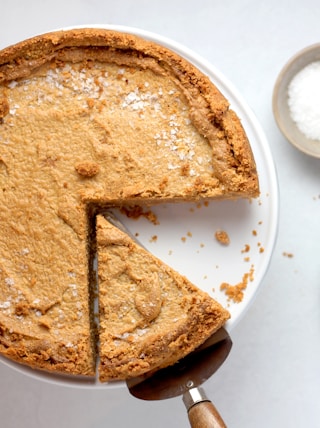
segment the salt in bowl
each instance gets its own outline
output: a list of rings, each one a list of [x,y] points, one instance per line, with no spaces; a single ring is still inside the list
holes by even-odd
[[[297,123],[292,118],[292,110],[290,110],[288,102],[289,98],[288,93],[288,88],[292,80],[297,74],[311,63],[320,61],[320,44],[314,44],[300,51],[287,62],[281,71],[276,81],[273,92],[272,104],[274,117],[280,130],[289,142],[294,146],[303,152],[314,157],[320,158],[320,139],[307,138],[309,137],[300,130]],[[319,124],[319,133],[320,131],[320,122]]]

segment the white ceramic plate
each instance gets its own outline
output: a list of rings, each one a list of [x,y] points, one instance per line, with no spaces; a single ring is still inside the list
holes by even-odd
[[[278,214],[278,188],[274,164],[267,140],[256,118],[238,93],[219,71],[205,60],[190,50],[164,37],[138,29],[119,26],[94,25],[100,27],[135,34],[163,45],[183,56],[208,75],[229,101],[232,108],[240,117],[251,144],[259,174],[261,195],[258,199],[250,201],[246,200],[210,202],[206,204],[189,203],[160,205],[151,209],[156,214],[159,224],[155,225],[143,217],[137,220],[131,220],[124,216],[118,215],[132,232],[138,234],[140,242],[155,255],[188,278],[196,285],[210,294],[230,311],[231,317],[226,326],[229,332],[236,325],[252,303],[262,282],[271,258],[277,234]],[[52,375],[30,369],[1,358],[2,362],[36,378],[71,386],[111,388],[124,385],[123,382],[100,384],[97,380],[71,379],[67,377]],[[224,291],[220,290],[220,285],[224,282],[233,285],[241,283],[246,275],[250,276],[242,301],[238,303],[228,299]],[[227,246],[221,245],[215,238],[216,230],[223,230],[228,233],[231,243]]]

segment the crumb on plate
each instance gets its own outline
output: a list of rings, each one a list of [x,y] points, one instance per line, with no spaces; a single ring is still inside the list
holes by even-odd
[[[281,253],[284,254],[282,255],[289,258],[293,258],[294,256],[292,253],[286,252]]]
[[[228,245],[230,244],[230,240],[229,236],[227,232],[223,230],[217,230],[215,233],[215,237],[218,242],[223,245]]]
[[[241,250],[241,253],[245,253],[250,251],[250,245],[249,244],[245,244],[244,248]]]
[[[226,296],[227,296],[229,301],[231,300],[235,303],[239,303],[243,300],[244,294],[244,290],[246,289],[249,282],[250,281],[252,282],[254,278],[254,266],[252,265],[249,271],[244,274],[241,281],[238,283],[234,285],[225,282],[220,285],[220,290],[225,292]]]

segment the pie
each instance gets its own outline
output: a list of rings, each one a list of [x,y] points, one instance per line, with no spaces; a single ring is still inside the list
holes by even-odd
[[[255,162],[248,139],[238,117],[229,107],[229,103],[209,79],[187,61],[168,49],[135,36],[113,31],[87,28],[49,33],[21,42],[0,52],[0,309],[0,354],[24,364],[57,373],[94,376],[96,364],[97,332],[93,315],[93,302],[96,291],[96,283],[93,266],[96,247],[95,225],[97,215],[108,206],[128,207],[165,202],[197,201],[202,199],[253,198],[259,195],[259,185]],[[108,350],[109,342],[107,328],[101,330],[100,349]],[[116,377],[116,372],[108,374],[106,366],[101,371],[102,378]],[[106,268],[103,255],[99,268],[102,276]],[[192,343],[188,344],[188,351],[199,343],[194,335]],[[112,300],[116,289],[105,286]],[[149,258],[160,270],[168,268]],[[197,294],[191,286],[183,289]],[[165,363],[168,356],[164,355],[159,358]],[[102,363],[110,357],[103,355]],[[221,321],[225,312],[221,307]]]
[[[204,342],[207,338],[226,322],[230,314],[206,293],[202,291],[139,245],[127,234],[109,222],[102,216],[97,215],[97,245],[100,306],[99,311],[100,351],[99,376],[102,381],[125,379],[138,376],[150,371],[171,365],[189,353]]]

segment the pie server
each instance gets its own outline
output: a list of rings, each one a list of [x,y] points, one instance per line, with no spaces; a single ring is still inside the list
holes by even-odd
[[[158,400],[170,398],[182,395],[183,401],[187,409],[191,427],[196,428],[227,428],[213,404],[207,397],[204,391],[200,386],[220,367],[227,357],[232,346],[232,342],[230,336],[224,328],[220,328],[217,332],[210,337],[204,344],[175,364],[166,368],[160,370],[127,380],[126,382],[131,394],[137,398],[147,400]]]
[[[129,379],[126,381],[129,391],[134,397],[145,400],[158,400],[172,398],[181,395],[188,412],[189,421],[192,428],[227,428],[212,402],[208,399],[201,385],[218,370],[227,357],[232,346],[232,341],[227,331],[222,327],[204,342],[201,346],[173,365],[163,369],[149,372],[141,376]],[[114,214],[108,210],[103,213],[108,221],[129,235],[142,246],[138,240]]]

